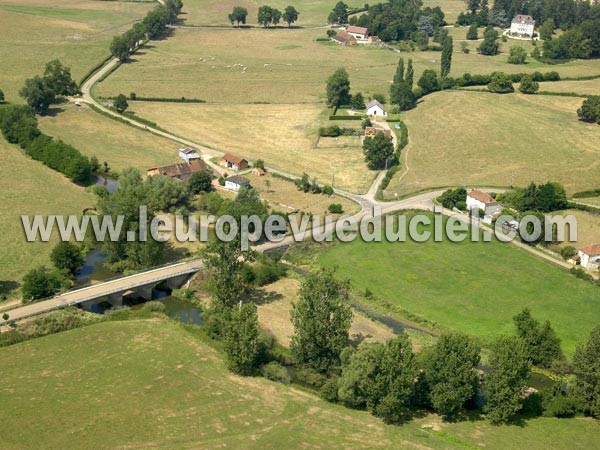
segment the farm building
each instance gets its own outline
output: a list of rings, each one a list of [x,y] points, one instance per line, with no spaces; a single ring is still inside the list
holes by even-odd
[[[476,209],[483,210],[486,215],[493,215],[501,212],[502,208],[501,203],[497,202],[488,194],[484,192],[479,190],[473,189],[468,194],[466,199],[467,209],[472,211]]]
[[[228,153],[223,156],[219,162],[220,165],[229,169],[236,171],[247,169],[249,165],[247,160]]]
[[[229,177],[225,179],[225,188],[231,190],[235,191],[239,191],[243,187],[250,187],[250,181],[243,177],[236,175]]]
[[[164,175],[177,180],[184,181],[188,179],[192,174],[204,171],[208,172],[208,169],[205,163],[200,159],[192,159],[188,162],[180,162],[172,165],[160,167],[152,168],[147,171],[147,176],[160,175]]]
[[[535,24],[535,20],[531,16],[518,14],[513,19],[511,23],[510,34],[517,35],[530,38],[533,37]]]
[[[263,176],[265,175],[265,171],[261,168],[253,168],[252,170],[252,174],[258,176]]]
[[[580,258],[580,264],[584,267],[590,269],[596,269],[600,268],[600,244],[593,244],[579,250],[578,254]]]
[[[392,130],[373,127],[366,127],[364,131],[365,138],[366,137],[373,137],[381,133],[385,135],[386,137],[390,138],[392,137],[391,132],[391,131]]]
[[[362,43],[359,41],[363,41],[366,43],[368,36],[368,29],[363,27],[353,26],[348,26],[346,30],[347,33],[351,35],[360,43]]]
[[[200,157],[199,152],[196,150],[192,148],[188,147],[184,148],[180,148],[179,151],[179,157],[189,163],[189,161],[195,159],[199,159]]]
[[[343,31],[339,31],[337,34],[332,37],[331,38],[332,41],[340,45],[349,46],[354,46],[358,44],[357,40],[351,35]]]
[[[387,113],[384,109],[380,102],[376,100],[372,101],[366,105],[366,112],[368,116],[378,116],[387,117]]]

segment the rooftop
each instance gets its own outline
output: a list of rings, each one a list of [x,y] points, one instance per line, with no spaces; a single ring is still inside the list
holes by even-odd
[[[485,204],[494,203],[495,203],[495,200],[488,194],[484,192],[479,190],[474,189],[469,192],[468,196],[472,198]]]

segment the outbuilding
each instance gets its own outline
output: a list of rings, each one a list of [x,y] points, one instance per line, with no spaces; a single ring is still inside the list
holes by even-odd
[[[384,109],[382,104],[378,101],[374,100],[367,104],[366,108],[366,112],[368,116],[374,116],[387,117],[387,113]]]
[[[231,190],[235,191],[239,191],[243,187],[250,187],[250,181],[242,176],[235,175],[229,177],[225,179],[225,188]]]

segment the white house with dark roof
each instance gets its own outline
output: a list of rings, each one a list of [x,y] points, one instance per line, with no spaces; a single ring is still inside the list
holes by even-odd
[[[535,24],[535,20],[529,15],[517,14],[513,19],[511,23],[510,33],[526,37],[533,37]]]
[[[373,100],[366,105],[366,114],[369,116],[374,116],[387,117],[387,113],[384,109],[382,104],[376,100]]]
[[[198,151],[194,149],[189,147],[184,147],[186,148],[180,148],[179,151],[179,157],[189,163],[191,159],[192,160],[201,158]]]
[[[229,177],[225,179],[225,188],[231,190],[235,191],[239,191],[243,187],[250,187],[250,181],[243,177],[238,175],[234,175]]]
[[[580,258],[580,262],[581,266],[590,269],[596,269],[600,268],[600,244],[593,244],[579,250],[578,254]]]

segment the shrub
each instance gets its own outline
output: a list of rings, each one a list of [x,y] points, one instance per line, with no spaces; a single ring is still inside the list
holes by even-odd
[[[561,256],[564,260],[567,260],[578,254],[576,247],[570,246],[566,246],[561,248],[560,248],[559,252]]]
[[[262,373],[267,379],[285,384],[288,384],[292,381],[288,373],[287,369],[277,362],[273,361],[261,367]]]
[[[330,185],[324,185],[322,189],[322,194],[330,196],[334,194],[334,190],[332,186]]]
[[[136,100],[137,96],[135,92],[131,92],[130,95],[130,100]]]
[[[544,401],[544,415],[549,417],[566,418],[572,417],[576,415],[580,407],[580,403],[577,399],[565,395],[560,392],[553,396],[552,396]]]
[[[570,271],[571,274],[580,279],[588,281],[593,281],[593,277],[584,270],[581,268],[572,268]]]
[[[490,84],[488,84],[488,90],[493,93],[499,93],[501,94],[514,92],[514,87],[513,87],[511,78],[507,74],[500,72],[493,74]]]
[[[323,399],[329,402],[334,403],[338,401],[338,378],[331,378],[324,383],[320,390],[320,394]]]
[[[224,186],[225,184],[225,178],[222,176],[221,175],[218,179],[218,182],[220,186]]]
[[[333,214],[339,214],[343,213],[343,208],[341,204],[335,203],[333,203],[328,206],[328,211]]]
[[[156,301],[148,301],[143,305],[142,310],[149,312],[156,313],[166,314],[167,312],[166,307],[162,302]]]
[[[300,367],[296,372],[294,380],[302,384],[308,385],[313,387],[320,388],[324,385],[327,379],[326,376],[309,367]]]
[[[544,74],[544,81],[560,81],[560,75],[556,71],[552,71]]]
[[[580,120],[591,123],[596,122],[600,123],[600,96],[591,96],[583,102],[581,107],[577,110],[577,114]]]
[[[524,94],[534,94],[538,92],[539,88],[539,83],[533,80],[532,77],[528,75],[524,75],[521,79],[520,85],[519,87],[519,91]]]
[[[510,46],[510,54],[508,58],[508,63],[513,64],[525,64],[527,56],[527,52],[523,47],[519,46]]]

